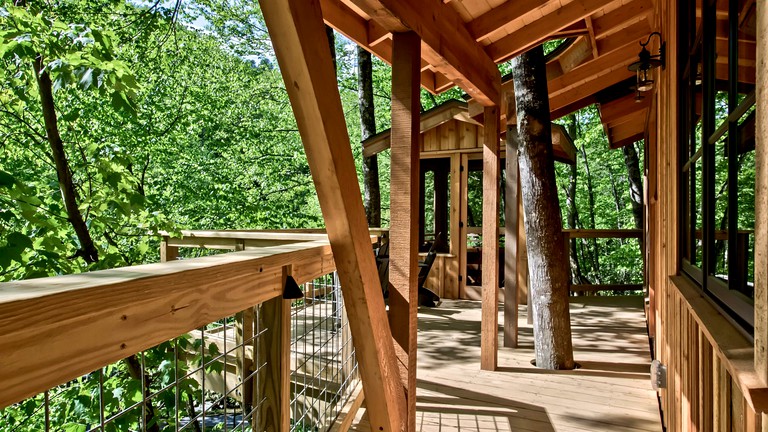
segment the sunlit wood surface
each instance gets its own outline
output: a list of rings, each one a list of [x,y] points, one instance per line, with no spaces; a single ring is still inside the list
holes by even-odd
[[[582,367],[575,371],[541,371],[529,364],[533,357],[531,325],[527,324],[525,306],[520,307],[520,349],[500,348],[498,372],[480,371],[480,302],[462,301],[445,301],[438,309],[419,309],[418,362],[417,430],[428,431],[661,431],[661,425],[656,395],[650,388],[649,370],[650,356],[641,297],[579,297],[572,299],[571,311],[575,357]],[[370,430],[362,409],[351,431],[366,431]]]

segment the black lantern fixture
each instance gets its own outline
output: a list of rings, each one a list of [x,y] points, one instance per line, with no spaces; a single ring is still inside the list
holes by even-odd
[[[658,32],[652,32],[645,43],[639,42],[642,48],[638,56],[639,60],[628,66],[628,70],[636,72],[637,78],[637,87],[636,85],[637,95],[636,100],[643,100],[640,96],[640,92],[645,92],[651,90],[654,84],[651,71],[661,65],[662,69],[665,67],[665,43],[661,39],[661,34]],[[652,55],[646,48],[651,39],[654,35],[658,36],[660,41],[660,48],[658,54]]]

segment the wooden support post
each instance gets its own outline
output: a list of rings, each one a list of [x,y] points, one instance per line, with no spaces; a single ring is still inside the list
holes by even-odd
[[[178,259],[178,246],[169,246],[169,237],[165,236],[161,239],[160,254],[160,262],[164,262],[173,261]]]
[[[254,430],[287,432],[290,428],[291,413],[289,404],[290,400],[290,345],[291,331],[290,314],[291,300],[286,300],[279,296],[263,303],[261,310],[262,318],[265,330],[262,336],[261,348],[266,351],[266,365],[264,369],[264,379],[259,381],[260,387],[257,394],[265,400],[261,405],[259,414],[254,420]],[[292,274],[292,265],[283,266],[282,286],[285,286],[285,279]]]
[[[498,261],[499,257],[498,244],[499,222],[499,179],[500,169],[499,146],[499,114],[497,106],[484,108],[484,116],[483,179],[482,278],[482,310],[481,333],[481,370],[495,370],[497,366],[498,342],[498,310],[499,294]]]
[[[367,402],[367,410],[373,431],[400,431],[406,428],[405,397],[399,376],[398,366],[371,244],[353,157],[334,70],[328,46],[319,0],[291,0],[277,1],[267,0],[260,2],[263,15],[273,43],[276,55],[302,138],[341,282]]]
[[[393,33],[393,42],[391,130],[390,259],[389,275],[391,286],[389,300],[389,319],[399,363],[401,380],[405,389],[408,414],[408,430],[415,431],[416,389],[416,349],[418,294],[418,221],[415,209],[419,209],[420,193],[419,145],[420,79],[420,54],[421,42],[416,32]]]
[[[236,373],[238,378],[241,383],[240,395],[243,412],[250,412],[253,405],[258,404],[258,400],[255,394],[253,385],[255,380],[250,376],[253,371],[254,357],[257,352],[256,348],[257,344],[254,338],[254,323],[255,317],[254,308],[248,308],[236,315],[236,323],[235,327],[236,335],[236,343],[238,347],[236,351]],[[249,347],[251,348],[250,357],[247,352]]]
[[[755,163],[756,167],[755,214],[755,256],[754,260],[755,288],[754,303],[755,325],[754,331],[755,349],[755,367],[764,384],[768,384],[768,3],[759,0],[756,4],[757,28],[757,41],[756,118],[756,138]],[[763,413],[762,418],[762,431],[768,432],[768,414]]]
[[[468,154],[461,154],[460,171],[460,220],[459,243],[459,299],[467,299],[466,289],[467,281],[467,265],[468,215]]]
[[[504,281],[505,292],[504,303],[504,347],[518,347],[518,220],[520,216],[518,212],[519,190],[519,176],[517,156],[517,145],[515,140],[516,132],[516,127],[508,124],[506,136],[506,164],[505,171],[506,175],[505,190],[505,249],[504,260],[505,264]]]
[[[453,256],[448,261],[448,268],[445,270],[448,275],[446,281],[451,280],[448,285],[451,289],[446,289],[446,298],[455,299],[459,299],[461,290],[459,278],[462,273],[461,267],[460,250],[461,229],[460,225],[461,211],[460,200],[461,192],[461,158],[459,154],[454,154],[451,156],[450,189],[450,248],[449,253]]]

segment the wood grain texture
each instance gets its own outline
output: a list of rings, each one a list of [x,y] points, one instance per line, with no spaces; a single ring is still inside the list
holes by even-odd
[[[445,292],[447,298],[454,299],[460,299],[460,289],[461,261],[459,257],[461,236],[460,237],[461,193],[461,158],[459,154],[454,154],[450,156],[451,163],[450,182],[450,252],[454,257],[447,262],[445,282],[449,288]]]
[[[160,250],[160,262],[166,262],[173,261],[177,260],[179,255],[178,247],[173,246],[169,245],[169,238],[164,236],[161,241]]]
[[[279,296],[264,303],[261,309],[261,318],[266,331],[258,337],[262,338],[262,346],[269,347],[267,351],[267,362],[261,374],[262,379],[257,380],[260,388],[258,394],[264,398],[264,403],[259,405],[260,415],[256,417],[261,423],[254,426],[256,430],[271,431],[290,431],[290,380],[291,369],[290,354],[291,332],[291,318],[290,314],[291,300],[286,300]],[[292,264],[282,267],[281,283],[284,287],[286,278],[292,274]]]
[[[596,12],[615,0],[578,0],[563,5],[553,11],[530,23],[518,30],[504,37],[486,48],[492,59],[497,62],[503,62],[520,54],[532,47],[544,41],[552,34],[575,23]]]
[[[400,370],[400,378],[405,389],[408,412],[408,430],[415,431],[416,381],[416,350],[418,294],[418,251],[419,167],[419,115],[420,109],[419,90],[420,40],[416,32],[393,33],[392,103],[391,116],[392,123],[391,136],[390,252],[389,271],[390,288],[389,303],[389,320]]]
[[[482,217],[483,221],[482,273],[482,297],[483,311],[481,325],[481,370],[495,370],[497,366],[498,342],[499,272],[498,268],[499,254],[498,246],[499,224],[499,180],[500,176],[499,137],[499,114],[498,107],[486,107],[485,112],[483,159],[483,210]]]
[[[755,255],[754,259],[755,299],[755,367],[763,382],[768,383],[768,5],[764,2],[757,1],[756,5],[757,9],[757,83],[756,94],[757,107],[756,114],[756,135],[755,158],[756,177],[755,182]],[[768,424],[763,426],[768,429]]]
[[[325,262],[315,274],[305,274],[298,283],[334,271],[331,249],[326,243],[311,243],[281,246],[259,251],[248,251],[159,264],[146,265],[50,278],[0,284],[0,350],[3,354],[3,366],[0,370],[0,378],[5,384],[0,395],[0,407],[16,402],[171,339],[206,324],[231,315],[280,295],[282,291],[282,266],[291,262],[301,267],[314,262]]]
[[[399,431],[404,429],[406,424],[405,396],[401,385],[392,337],[387,318],[375,261],[370,244],[367,240],[368,229],[334,70],[328,49],[321,9],[317,0],[290,0],[281,2],[267,1],[260,2],[304,146],[336,262],[345,300],[371,419],[376,428],[385,431]]]
[[[525,309],[520,309],[520,346],[515,349],[502,348],[499,352],[499,370],[492,372],[478,370],[476,360],[480,352],[478,335],[474,331],[482,314],[480,302],[466,301],[445,301],[438,310],[420,310],[419,331],[419,398],[417,408],[417,418],[423,432],[455,431],[538,432],[568,431],[579,432],[615,432],[662,431],[655,391],[650,389],[648,364],[650,359],[641,297],[582,297],[571,299],[575,353],[583,368],[572,371],[542,371],[529,364],[533,354],[532,327],[526,324]],[[369,432],[368,424],[363,421],[361,412],[351,430]]]

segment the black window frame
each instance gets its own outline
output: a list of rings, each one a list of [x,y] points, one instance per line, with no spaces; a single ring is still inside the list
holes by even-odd
[[[702,0],[701,22],[697,23],[696,0],[679,0],[678,47],[680,69],[679,84],[679,192],[679,262],[681,271],[696,283],[706,294],[750,335],[754,332],[754,305],[733,287],[741,286],[746,275],[738,265],[739,242],[738,225],[739,121],[755,103],[754,89],[739,103],[739,1],[730,0],[728,4],[728,44],[727,117],[718,125],[716,118],[717,79],[716,72],[717,0]],[[727,248],[728,273],[727,282],[715,276],[716,264],[715,208],[716,202],[715,180],[716,164],[716,145],[726,135],[728,173],[727,200],[728,223]],[[701,86],[702,99],[701,110],[701,135],[697,136],[698,116],[696,112],[698,86]],[[701,237],[701,266],[696,266],[697,243]],[[695,222],[698,216],[703,220],[699,235]],[[701,182],[701,197],[697,197],[697,182]],[[696,177],[696,164],[702,167]],[[701,212],[697,211],[700,198]]]

